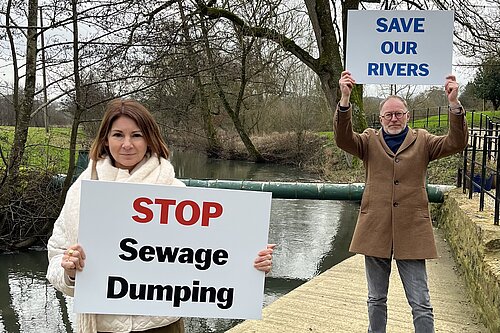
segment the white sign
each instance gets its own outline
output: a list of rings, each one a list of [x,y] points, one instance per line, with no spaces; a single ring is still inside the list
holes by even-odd
[[[348,10],[346,68],[350,72],[357,83],[396,84],[443,84],[447,76],[451,74],[452,68],[453,44],[453,27],[454,11],[392,11]]]
[[[74,310],[79,313],[147,315],[260,319],[263,301],[264,273],[255,269],[253,263],[259,251],[266,248],[269,224],[271,201],[271,193],[261,192],[152,185],[97,181],[82,181],[79,234],[79,242],[85,251],[87,257],[84,270],[76,275]]]

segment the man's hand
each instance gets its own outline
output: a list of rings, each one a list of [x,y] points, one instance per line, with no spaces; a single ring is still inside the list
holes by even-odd
[[[339,80],[339,84],[340,90],[342,95],[340,100],[339,105],[344,107],[348,107],[349,105],[350,96],[355,83],[355,81],[352,77],[350,72],[348,71],[343,71]]]
[[[458,100],[458,90],[459,86],[454,75],[450,75],[446,77],[445,87],[445,91],[448,99],[449,105],[452,108],[458,106],[460,106],[460,102]]]

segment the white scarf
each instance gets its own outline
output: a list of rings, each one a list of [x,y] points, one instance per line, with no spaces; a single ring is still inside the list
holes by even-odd
[[[126,170],[114,167],[109,157],[105,159],[94,162],[90,159],[88,168],[84,171],[78,181],[79,183],[83,179],[92,179],[92,169],[94,165],[97,175],[97,179],[107,181],[115,181],[133,183],[163,184],[168,185],[184,186],[184,184],[175,178],[174,168],[169,161],[163,158],[159,159],[155,156],[152,156],[143,160],[130,172]],[[94,314],[79,314],[77,317],[77,333],[93,333],[97,332],[97,316]],[[80,192],[78,191],[73,199],[80,201]],[[72,231],[76,233],[78,228],[76,228]],[[72,236],[76,239],[76,234]]]

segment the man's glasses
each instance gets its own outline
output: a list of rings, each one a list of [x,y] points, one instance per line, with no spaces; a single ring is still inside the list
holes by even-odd
[[[383,118],[388,121],[392,120],[393,116],[394,116],[398,119],[404,118],[403,117],[404,115],[408,113],[408,111],[406,112],[400,112],[386,113],[380,116]]]

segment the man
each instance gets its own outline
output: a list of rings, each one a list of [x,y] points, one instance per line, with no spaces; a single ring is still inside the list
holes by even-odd
[[[365,266],[368,289],[368,307],[369,325],[368,332],[373,333],[386,332],[387,314],[387,296],[391,266],[391,257],[395,259],[408,301],[412,309],[414,327],[416,333],[425,333],[434,332],[434,320],[427,282],[425,259],[437,258],[437,254],[428,205],[428,197],[426,191],[426,175],[428,163],[433,160],[462,151],[467,143],[467,128],[464,110],[458,99],[458,86],[455,77],[451,75],[446,78],[445,89],[449,105],[449,130],[446,136],[433,135],[422,129],[412,129],[407,126],[410,116],[406,102],[398,96],[389,96],[380,103],[380,121],[382,128],[378,130],[369,128],[360,134],[352,131],[352,110],[349,100],[355,81],[349,71],[343,71],[339,81],[341,96],[334,118],[334,134],[337,146],[362,160],[366,171],[366,182],[357,223],[349,251],[365,255]]]

